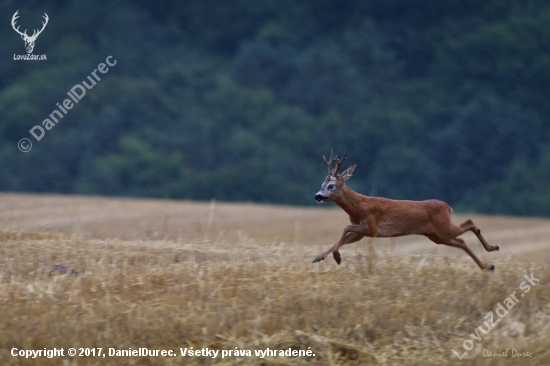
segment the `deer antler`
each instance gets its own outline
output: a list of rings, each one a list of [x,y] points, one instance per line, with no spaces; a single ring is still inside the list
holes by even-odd
[[[346,152],[345,150],[341,159],[338,159],[338,157],[333,155],[333,151],[331,148],[331,153],[330,157],[328,161],[326,159],[324,155],[323,158],[328,168],[328,173],[333,176],[337,176],[341,165],[344,160],[346,160]],[[332,165],[335,160],[336,164],[334,166]]]
[[[39,30],[34,29],[32,36],[28,36],[26,32],[26,28],[24,32],[19,31],[19,26],[16,27],[16,19],[19,18],[18,11],[16,11],[13,16],[11,22],[12,28],[26,40],[35,40],[41,33],[44,29],[48,23],[49,19],[48,15],[46,14],[42,17],[46,20],[42,22],[42,28]]]
[[[45,19],[45,22],[42,22],[42,29],[38,30],[34,30],[33,35],[29,38],[33,38],[36,39],[41,33],[44,29],[48,23],[49,19],[48,15],[45,13],[46,14],[42,17]]]
[[[344,151],[344,152],[341,159],[339,160],[338,160],[336,155],[336,165],[334,171],[334,176],[337,176],[341,165],[344,160],[346,160],[346,151]]]
[[[330,157],[328,161],[326,159],[324,155],[323,158],[328,168],[328,174],[331,175],[332,175],[332,163],[334,159],[333,156],[333,151],[331,148],[331,153]]]
[[[26,31],[24,32],[19,31],[19,27],[18,25],[16,29],[16,19],[19,18],[18,13],[18,9],[14,14],[11,21],[11,24],[13,28],[16,32],[22,36],[27,36]]]

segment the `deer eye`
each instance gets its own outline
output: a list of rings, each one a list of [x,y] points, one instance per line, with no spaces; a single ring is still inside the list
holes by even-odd
[[[330,184],[329,186],[328,184],[328,189],[333,189],[334,188],[334,184]]]

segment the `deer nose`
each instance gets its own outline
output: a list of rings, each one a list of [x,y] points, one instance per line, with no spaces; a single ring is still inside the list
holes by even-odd
[[[314,197],[317,202],[321,202],[326,200],[327,197],[322,196],[321,194],[317,193]]]

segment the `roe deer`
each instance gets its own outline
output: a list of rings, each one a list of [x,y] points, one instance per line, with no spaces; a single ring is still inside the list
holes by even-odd
[[[487,252],[499,250],[498,246],[490,246],[483,237],[480,231],[470,219],[457,226],[451,220],[452,208],[445,202],[434,199],[423,201],[395,200],[377,197],[371,197],[360,194],[347,187],[345,183],[353,174],[357,164],[350,165],[343,173],[338,173],[341,165],[345,159],[345,151],[341,159],[334,157],[332,152],[328,161],[323,157],[328,169],[328,175],[322,185],[320,191],[315,194],[315,199],[318,203],[333,202],[340,206],[349,216],[351,224],[345,227],[339,240],[332,246],[317,256],[313,262],[319,262],[332,252],[334,258],[339,265],[342,259],[339,252],[340,246],[358,241],[364,237],[394,237],[417,234],[425,236],[437,244],[442,244],[461,249],[468,253],[482,270],[494,270],[494,265],[482,263],[467,246],[462,238],[456,238],[465,232],[470,230],[478,237]]]

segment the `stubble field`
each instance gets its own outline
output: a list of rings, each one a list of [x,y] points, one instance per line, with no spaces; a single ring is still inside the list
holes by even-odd
[[[332,258],[313,265],[314,257],[337,240],[348,219],[341,209],[300,208],[260,205],[42,195],[0,194],[0,365],[363,365],[368,364],[393,365],[550,365],[550,220],[540,219],[471,216],[489,243],[500,246],[500,252],[485,253],[471,232],[463,236],[471,249],[485,261],[496,265],[495,272],[482,272],[463,251],[439,246],[422,237],[364,240],[341,248],[342,264],[338,266]],[[174,351],[176,356],[89,357],[27,358],[12,355],[12,350],[69,349],[96,348],[131,350],[143,348]],[[255,356],[255,350],[310,350],[310,357]],[[216,358],[180,356],[180,349],[220,351]],[[513,292],[519,301],[500,319],[497,309]],[[519,287],[531,273],[539,281],[526,292]],[[222,351],[250,350],[251,356],[220,356]],[[488,331],[486,315],[492,311],[496,325]],[[467,216],[453,215],[457,224]],[[452,349],[464,357],[460,361]],[[489,357],[488,352],[502,355]]]

